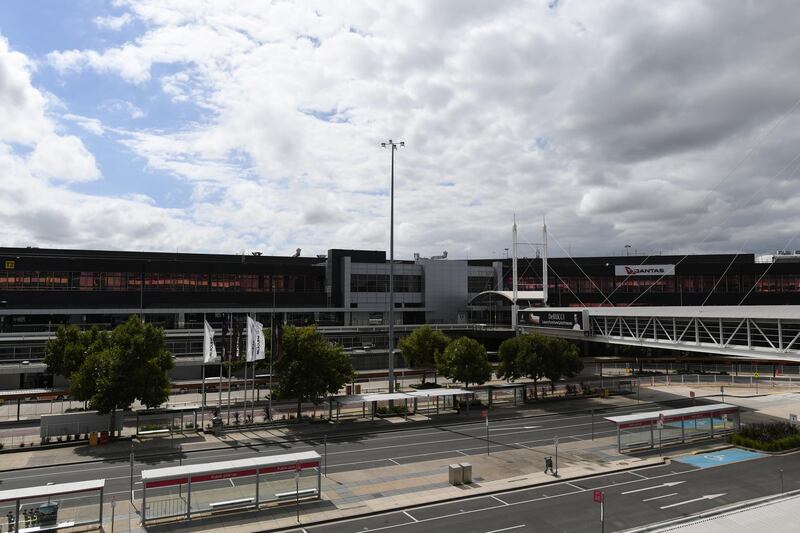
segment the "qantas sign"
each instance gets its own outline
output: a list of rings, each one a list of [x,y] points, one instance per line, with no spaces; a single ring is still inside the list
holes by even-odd
[[[670,276],[675,275],[675,265],[651,265],[615,265],[615,275],[624,277],[647,276]]]

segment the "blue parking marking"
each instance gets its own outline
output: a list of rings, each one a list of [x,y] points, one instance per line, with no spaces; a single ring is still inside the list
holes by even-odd
[[[764,454],[749,451],[735,448],[710,453],[681,457],[674,459],[676,461],[694,466],[698,468],[706,468],[764,457]]]

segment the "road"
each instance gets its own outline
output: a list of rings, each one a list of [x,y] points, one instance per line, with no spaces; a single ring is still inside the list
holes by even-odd
[[[334,437],[327,440],[327,467],[329,472],[386,466],[481,453],[486,450],[485,429],[483,422],[472,422],[464,424]],[[603,420],[600,414],[594,415],[594,424],[590,413],[582,414],[555,414],[537,417],[490,422],[490,447],[492,451],[544,445],[552,442],[553,437],[559,436],[563,443],[566,439],[586,440],[591,438],[593,425],[595,437],[614,435],[616,431],[612,424]],[[130,490],[130,464],[128,460],[98,462],[16,470],[0,474],[0,490],[42,485],[51,482],[57,483],[106,478],[106,496],[128,497]],[[322,440],[308,440],[289,443],[271,443],[265,445],[179,453],[136,459],[133,479],[137,497],[141,496],[140,471],[144,469],[238,459],[249,457],[282,454],[313,449],[323,454]],[[614,415],[654,409],[653,404],[614,409]]]
[[[423,506],[368,517],[304,528],[309,533],[336,533],[381,531],[403,533],[421,532],[496,533],[505,531],[568,532],[596,532],[601,530],[599,505],[593,502],[594,490],[603,490],[605,502],[605,531],[615,531],[676,518],[720,506],[780,492],[781,484],[779,470],[783,469],[783,483],[786,491],[800,488],[800,455],[769,456],[729,463],[724,451],[710,454],[704,468],[676,461],[668,465],[639,469],[632,471],[467,499],[455,502]],[[728,458],[738,453],[732,450]]]

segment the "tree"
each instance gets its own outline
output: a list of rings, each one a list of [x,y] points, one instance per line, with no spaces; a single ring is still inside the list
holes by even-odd
[[[577,348],[571,343],[562,339],[545,337],[538,334],[526,334],[508,339],[501,344],[498,353],[500,360],[499,374],[501,378],[515,380],[526,376],[534,382],[534,398],[538,398],[538,381],[545,377],[549,379],[553,388],[555,382],[564,376],[571,377],[579,373],[583,366],[582,362],[578,356]]]
[[[63,376],[68,378],[79,369],[90,353],[101,351],[109,346],[109,337],[108,332],[100,330],[96,327],[86,330],[81,330],[77,325],[60,325],[56,332],[56,337],[47,341],[45,348],[45,357],[44,361],[47,366],[48,373]]]
[[[491,379],[492,371],[485,348],[476,340],[465,337],[460,337],[450,343],[447,347],[436,359],[436,365],[440,373],[453,381],[462,382],[468,387],[470,383],[481,384]]]
[[[276,396],[283,399],[294,398],[297,402],[297,417],[301,418],[303,401],[309,401],[317,405],[328,395],[334,394],[353,378],[354,370],[349,357],[345,354],[340,345],[335,345],[327,341],[322,334],[318,332],[314,326],[304,327],[287,326],[284,330],[282,338],[283,355],[275,362],[274,366],[278,381]]]
[[[551,382],[551,390],[555,391],[555,383],[563,377],[575,377],[583,368],[583,363],[578,354],[578,349],[572,342],[557,338],[545,338],[543,359],[544,375]]]
[[[115,328],[109,337],[109,345],[102,350],[90,352],[79,369],[70,376],[71,388],[80,399],[88,400],[90,407],[104,414],[111,413],[111,431],[115,427],[116,409],[127,410],[136,399],[149,408],[157,407],[168,399],[170,388],[169,372],[174,366],[172,356],[164,347],[164,331],[150,324],[146,324],[137,316],[131,316],[126,322]]]
[[[445,334],[438,330],[434,330],[429,324],[416,329],[409,335],[400,340],[399,347],[406,364],[415,369],[428,369],[435,368],[437,355],[438,357],[446,348],[451,341]],[[423,372],[422,382],[424,385],[426,376]]]

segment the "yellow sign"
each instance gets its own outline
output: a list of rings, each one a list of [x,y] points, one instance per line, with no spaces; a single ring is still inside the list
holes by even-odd
[[[11,270],[15,269],[15,261],[13,260],[5,260],[4,263],[4,268],[7,270]]]
[[[757,379],[760,378],[760,374],[759,372],[755,372],[753,376],[753,377]]]

